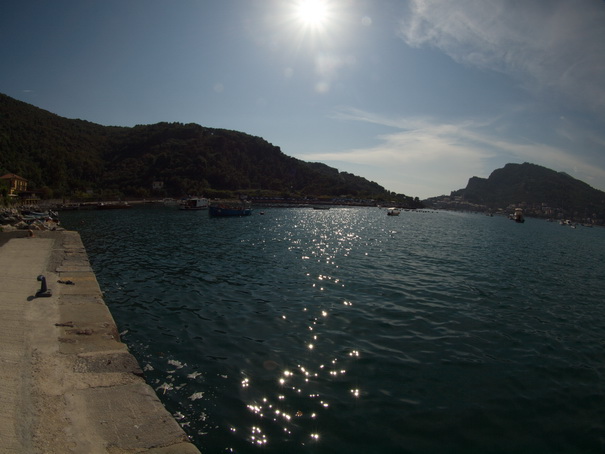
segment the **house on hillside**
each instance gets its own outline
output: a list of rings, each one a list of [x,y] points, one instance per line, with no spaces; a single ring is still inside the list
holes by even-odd
[[[28,180],[20,176],[13,173],[10,173],[0,176],[0,185],[3,185],[8,188],[8,197],[14,200],[20,199],[20,203],[27,205],[34,205],[39,202],[38,191],[27,191],[28,184]]]
[[[28,180],[18,175],[11,173],[4,175],[0,177],[0,181],[8,185],[8,195],[16,197],[21,192],[27,191]]]

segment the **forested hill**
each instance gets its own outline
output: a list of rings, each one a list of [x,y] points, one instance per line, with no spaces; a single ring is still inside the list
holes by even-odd
[[[256,196],[321,197],[346,197],[382,200],[396,200],[410,206],[421,204],[418,199],[390,192],[376,183],[319,163],[309,163],[287,156],[277,147],[260,138],[236,131],[207,128],[196,124],[162,123],[131,127],[108,127],[81,120],[66,119],[28,104],[0,94],[0,173],[16,173],[29,180],[31,188],[41,190],[49,197],[66,197],[92,190],[100,196],[126,197],[179,196],[190,194],[221,195],[241,193]],[[163,188],[154,192],[152,187],[153,182],[163,182]]]

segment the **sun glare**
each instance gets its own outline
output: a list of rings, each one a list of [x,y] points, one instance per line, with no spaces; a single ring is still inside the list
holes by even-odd
[[[327,18],[327,8],[324,0],[300,0],[297,5],[296,12],[298,19],[307,26],[319,27]]]

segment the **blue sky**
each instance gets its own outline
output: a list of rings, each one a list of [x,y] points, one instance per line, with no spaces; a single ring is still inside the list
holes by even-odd
[[[105,125],[130,126],[174,121],[235,130],[265,138],[288,155],[307,161],[317,161],[373,180],[392,191],[426,199],[464,187],[471,176],[485,177],[507,163],[531,162],[564,172],[605,191],[605,0],[325,0],[316,10],[303,14],[303,0],[8,0],[2,4],[0,19],[0,92],[67,118],[78,118]]]

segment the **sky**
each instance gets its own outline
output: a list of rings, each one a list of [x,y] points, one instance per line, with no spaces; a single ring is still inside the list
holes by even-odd
[[[471,176],[485,177],[505,164],[529,162],[563,172],[605,191],[605,0],[90,0],[6,0],[0,9],[0,92],[66,118],[81,119],[104,125],[130,126],[166,122],[196,123],[208,127],[235,130],[258,136],[279,147],[284,154],[306,161],[320,162],[376,182],[391,191],[424,199],[464,188]]]

